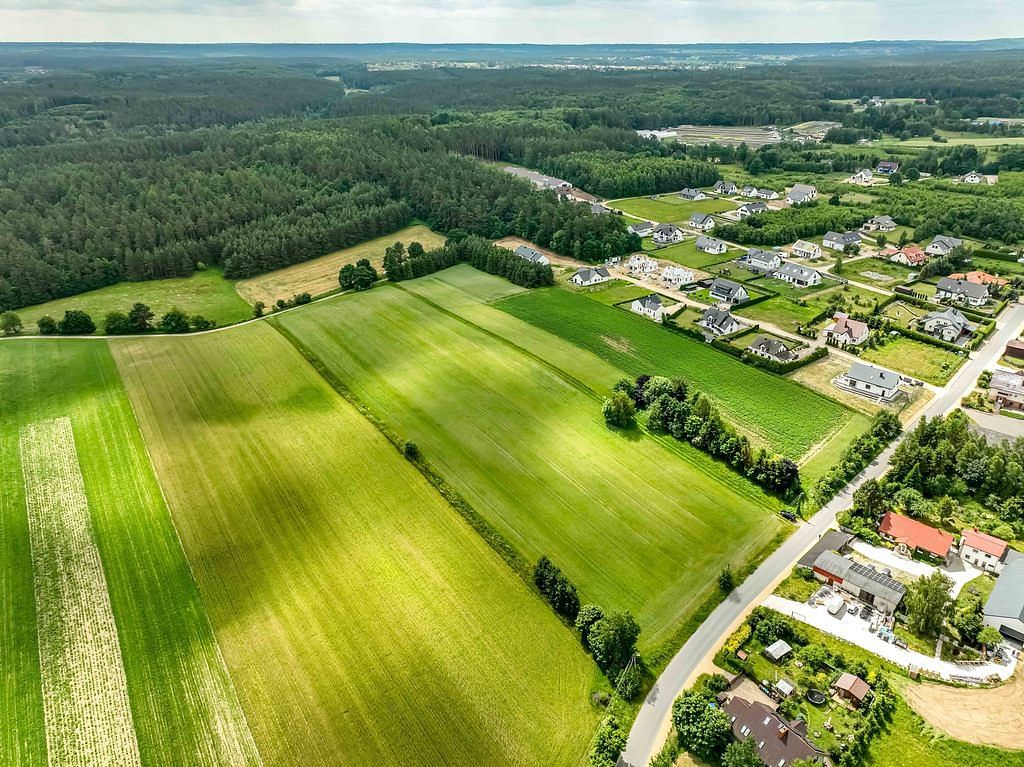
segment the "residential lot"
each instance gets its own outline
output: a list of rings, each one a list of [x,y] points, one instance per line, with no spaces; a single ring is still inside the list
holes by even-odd
[[[843,272],[843,276],[856,281],[887,288],[906,283],[910,277],[917,272],[905,266],[883,259],[871,258],[861,260],[845,266]]]
[[[894,338],[888,338],[881,346],[865,348],[861,353],[862,359],[892,369],[937,385],[945,384],[967,359],[954,352],[909,338],[901,336]]]
[[[681,243],[659,248],[645,240],[644,248],[654,258],[672,261],[691,268],[707,270],[713,265],[730,263],[731,259],[739,255],[739,251],[731,250],[723,254],[710,254],[696,248],[696,239],[689,239]]]
[[[641,218],[662,223],[685,224],[693,213],[703,213],[712,214],[732,210],[738,205],[730,200],[715,198],[692,201],[683,200],[675,193],[658,194],[656,199],[646,196],[617,200],[607,203],[611,207]]]

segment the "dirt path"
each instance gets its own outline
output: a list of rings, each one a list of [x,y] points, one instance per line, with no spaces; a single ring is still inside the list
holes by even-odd
[[[970,743],[1012,749],[1024,749],[1024,672],[1019,670],[1005,686],[988,689],[956,688],[931,684],[907,684],[903,690],[906,700],[919,715],[932,726],[956,738]]]

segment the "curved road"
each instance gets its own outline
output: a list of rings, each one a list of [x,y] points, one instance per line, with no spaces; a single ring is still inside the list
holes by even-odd
[[[749,610],[764,591],[793,567],[801,555],[828,529],[834,525],[837,513],[849,506],[854,491],[868,479],[880,477],[888,467],[899,438],[868,467],[766,559],[731,595],[712,612],[677,653],[658,679],[645,700],[631,729],[627,745],[618,762],[619,767],[647,767],[651,759],[661,748],[669,734],[671,707],[690,678],[708,656],[713,654],[731,626]],[[1001,356],[1007,342],[1017,337],[1024,322],[1024,305],[1015,304],[1008,307],[991,337],[940,391],[924,412],[905,426],[911,430],[922,416],[933,417],[945,414],[958,406],[962,397],[972,389],[980,372],[991,367]]]

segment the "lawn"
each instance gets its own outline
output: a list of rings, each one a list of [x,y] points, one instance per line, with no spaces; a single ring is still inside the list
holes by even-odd
[[[771,539],[779,528],[771,509],[778,504],[726,467],[674,439],[613,432],[603,422],[600,397],[583,382],[592,377],[596,358],[483,303],[472,313],[452,303],[451,287],[429,277],[408,284],[416,293],[390,286],[320,304],[283,316],[276,321],[401,439],[413,439],[433,466],[529,563],[546,553],[579,587],[583,601],[634,612],[642,627],[641,648],[656,648],[717,588],[714,577],[727,562],[738,566]],[[632,322],[628,313],[555,288],[580,305]],[[605,388],[624,374],[610,367]]]
[[[883,259],[871,258],[858,261],[845,265],[843,271],[843,276],[856,281],[887,288],[906,283],[911,274],[917,274],[918,270]]]
[[[395,232],[317,258],[253,277],[241,280],[236,285],[238,293],[251,304],[261,301],[270,306],[278,299],[288,299],[297,293],[308,292],[315,296],[339,289],[338,274],[341,267],[364,258],[368,259],[381,272],[385,248],[400,240],[406,247],[412,242],[418,242],[428,249],[443,245],[445,236],[434,232],[424,225],[413,225]]]
[[[900,301],[896,301],[882,309],[882,316],[906,328],[915,328],[917,320],[929,313],[926,309]]]
[[[105,341],[18,340],[0,344],[0,491],[0,570],[4,593],[0,615],[0,631],[6,682],[0,689],[0,764],[46,764],[40,672],[22,459],[19,455],[19,436],[26,427],[59,418],[70,420],[95,543],[102,562],[110,605],[114,616],[141,764],[244,765],[259,763],[244,717],[148,457],[136,420]],[[84,708],[88,699],[77,696]]]
[[[252,317],[252,308],[235,292],[235,283],[224,278],[219,270],[211,267],[187,277],[120,283],[84,293],[16,310],[23,322],[27,333],[37,333],[35,325],[39,318],[46,315],[59,320],[67,310],[82,310],[89,314],[102,333],[105,315],[112,311],[127,312],[136,301],[149,305],[158,317],[173,307],[179,307],[190,315],[199,314],[222,326]]]
[[[737,307],[736,314],[754,321],[774,324],[786,330],[795,330],[797,326],[809,323],[827,308],[831,299],[840,296],[848,308],[870,310],[876,302],[884,301],[885,295],[854,286],[843,286],[810,292],[797,299],[779,296],[748,307]]]
[[[581,288],[571,285],[566,285],[567,289],[575,291],[603,304],[614,305],[626,302],[631,302],[636,299],[649,295],[653,292],[657,292],[656,288],[647,288],[621,280],[611,280],[593,287]],[[669,303],[675,303],[669,299],[664,300]]]
[[[901,336],[889,340],[882,346],[863,349],[860,356],[866,361],[875,363],[937,385],[944,385],[964,362],[966,358],[947,350],[909,338]]]
[[[868,416],[872,416],[884,407],[859,395],[838,389],[832,384],[832,380],[849,369],[851,364],[845,360],[834,356],[828,356],[804,366],[788,375],[791,379],[833,398],[837,399],[852,408]]]
[[[660,223],[686,223],[693,213],[718,213],[735,209],[737,204],[729,200],[716,198],[694,201],[686,201],[672,193],[660,195],[656,201],[645,196],[623,199],[608,203],[610,207],[638,217]]]
[[[813,445],[840,429],[853,416],[850,411],[837,403],[779,377],[747,365],[704,344],[624,312],[617,311],[559,289],[539,289],[517,295],[497,304],[505,311],[552,332],[605,359],[630,375],[649,374],[680,375],[693,385],[711,395],[726,417],[754,439],[798,460]],[[816,418],[808,419],[799,414],[813,411]]]
[[[738,251],[730,250],[723,254],[709,254],[696,248],[696,239],[691,239],[680,243],[659,248],[645,242],[645,248],[653,257],[674,262],[695,269],[707,270],[710,266],[730,261],[739,255]]]
[[[575,638],[385,438],[315,372],[285,339],[266,322],[223,333],[191,338],[122,339],[112,344],[176,524],[265,764],[478,765],[575,765],[580,761],[597,719],[587,700],[594,670]],[[363,322],[356,335],[370,335]]]

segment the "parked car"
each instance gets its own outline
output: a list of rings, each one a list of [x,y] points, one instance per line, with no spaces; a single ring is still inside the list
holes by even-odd
[[[851,615],[857,615],[859,608],[858,604],[851,604],[848,608],[848,613]]]
[[[784,510],[780,512],[782,517],[792,522],[797,522],[797,515],[793,512],[788,510]]]
[[[860,613],[860,617],[864,620],[870,620],[873,613],[873,609],[869,605],[865,605]]]

